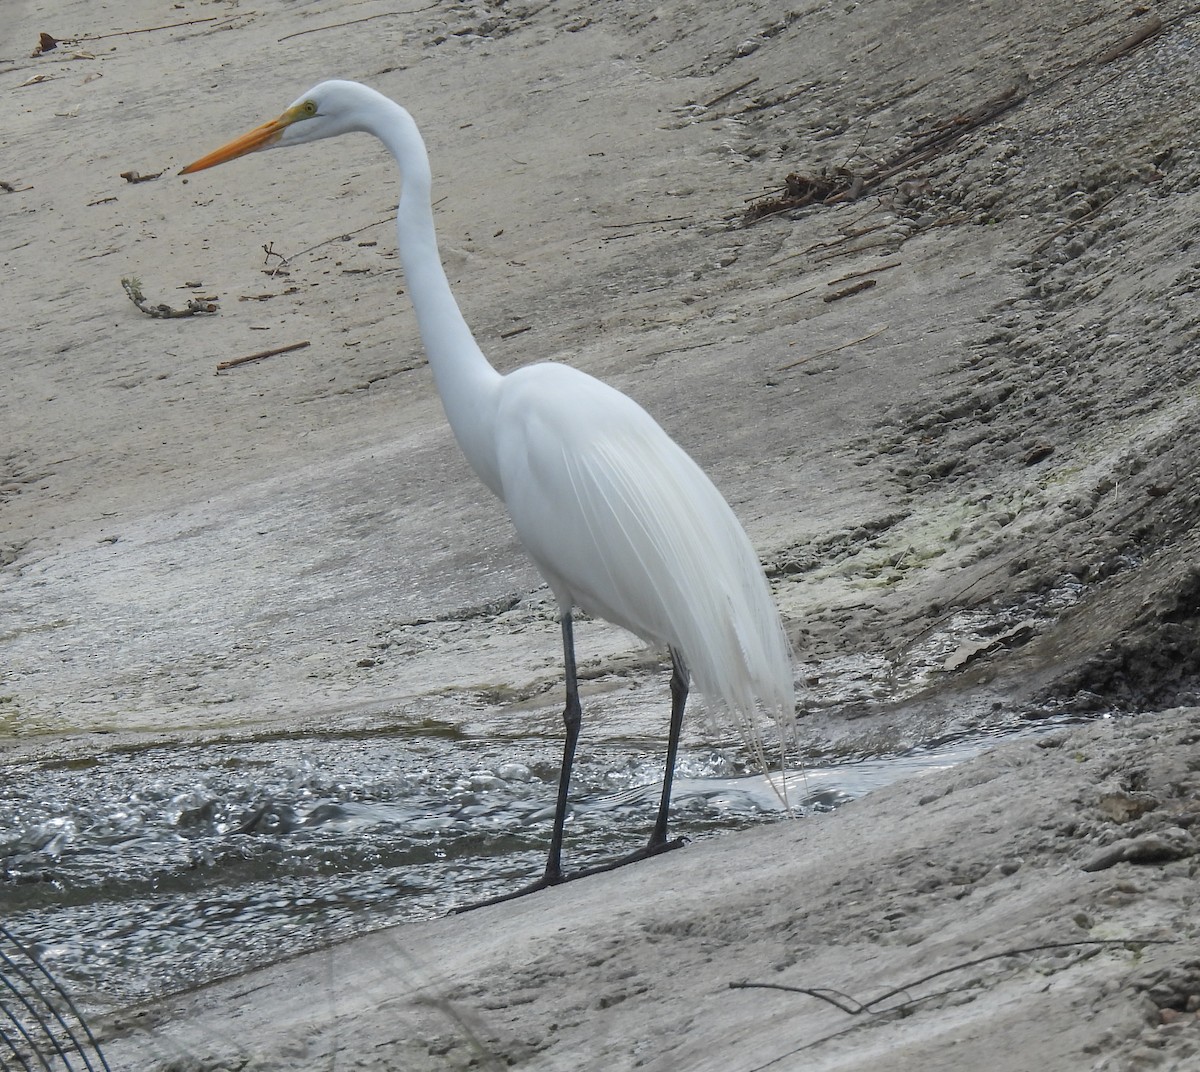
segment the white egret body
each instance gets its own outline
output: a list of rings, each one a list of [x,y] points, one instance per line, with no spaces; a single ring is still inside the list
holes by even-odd
[[[731,509],[704,473],[640,406],[620,392],[571,366],[538,363],[501,376],[485,359],[459,309],[440,262],[432,212],[430,163],[420,134],[408,111],[368,87],[348,81],[326,81],[313,88],[281,115],[184,169],[189,174],[262,148],[295,145],[358,130],[378,137],[396,160],[402,181],[397,223],[400,256],[423,342],[450,425],[466,458],[483,483],[504,502],[521,542],[548,583],[560,607],[567,683],[566,738],[554,830],[545,875],[532,889],[562,881],[561,850],[569,783],[580,718],[571,622],[575,607],[608,620],[671,652],[673,701],[666,770],[658,817],[645,856],[677,844],[666,839],[671,779],[690,674],[715,710],[729,716],[766,768],[757,714],[763,709],[784,728],[794,716],[794,696],[789,645],[756,554]]]

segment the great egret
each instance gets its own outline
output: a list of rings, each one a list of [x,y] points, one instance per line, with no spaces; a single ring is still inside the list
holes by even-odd
[[[459,310],[440,261],[433,219],[429,159],[416,123],[400,105],[362,84],[334,80],[316,85],[277,117],[186,167],[180,174],[190,174],[260,149],[297,145],[352,132],[372,133],[394,157],[402,178],[397,220],[399,252],[421,337],[452,431],[481,482],[504,502],[522,544],[551,588],[560,611],[566,682],[565,741],[551,842],[543,876],[522,893],[564,881],[561,858],[571,770],[581,723],[572,626],[573,609],[597,615],[670,652],[672,705],[663,787],[655,825],[645,848],[617,862],[649,856],[682,843],[667,838],[671,785],[690,674],[716,710],[729,716],[767,770],[757,715],[760,706],[777,720],[782,737],[795,712],[790,648],[759,561],[735,515],[706,475],[639,405],[620,392],[575,368],[553,363],[536,364],[501,375],[487,361]]]

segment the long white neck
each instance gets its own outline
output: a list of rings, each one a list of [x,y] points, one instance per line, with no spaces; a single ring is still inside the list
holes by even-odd
[[[469,463],[484,483],[499,496],[501,491],[495,453],[495,413],[501,378],[479,348],[455,300],[440,259],[432,212],[430,165],[424,143],[412,116],[389,99],[381,118],[371,124],[371,130],[384,144],[398,163],[402,183],[397,219],[399,253],[424,348],[451,428]]]

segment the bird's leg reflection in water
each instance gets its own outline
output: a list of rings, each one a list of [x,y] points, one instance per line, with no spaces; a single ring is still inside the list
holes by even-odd
[[[582,712],[579,698],[571,612],[567,611],[561,618],[566,686],[566,701],[563,714],[565,736],[552,835],[544,874],[538,881],[509,893],[499,895],[453,909],[451,914],[459,914],[481,907],[501,903],[568,881],[604,872],[682,846],[687,841],[684,837],[668,840],[667,834],[672,783],[688,690],[688,673],[682,657],[671,648],[672,672],[670,683],[672,707],[660,806],[648,843],[642,848],[611,861],[569,873],[563,871],[561,862],[571,774],[582,721]]]

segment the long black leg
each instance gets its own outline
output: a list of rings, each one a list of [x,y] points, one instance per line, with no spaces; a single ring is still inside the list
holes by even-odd
[[[652,852],[667,843],[667,834],[671,792],[683,719],[689,688],[689,674],[681,656],[676,650],[670,649],[673,669],[670,684],[672,707],[661,800],[656,822],[650,840],[649,847]]]
[[[581,707],[579,699],[571,613],[568,609],[561,617],[566,687],[566,701],[563,713],[565,738],[551,841],[544,872],[541,879],[519,890],[453,909],[451,914],[459,914],[473,909],[514,899],[565,881],[561,863],[571,775],[581,724]]]
[[[671,791],[685,707],[689,689],[689,674],[681,654],[672,648],[671,653],[673,671],[670,683],[672,706],[666,761],[659,810],[649,841],[644,847],[620,858],[571,873],[567,878],[574,879],[600,873],[680,847],[686,843],[685,837],[668,840],[667,835]]]
[[[567,881],[604,872],[682,846],[686,838],[667,839],[671,791],[685,707],[689,689],[689,675],[681,654],[671,649],[672,673],[670,684],[672,705],[666,761],[659,810],[651,836],[645,847],[612,861],[566,874],[562,870],[561,862],[571,774],[581,725],[581,707],[579,699],[571,616],[569,612],[561,618],[567,695],[563,716],[566,731],[552,836],[544,874],[539,880],[518,890],[454,909],[455,914],[506,901]]]
[[[571,611],[566,611],[561,620],[566,686],[566,702],[563,714],[565,737],[552,836],[544,876],[544,883],[548,885],[563,881],[561,859],[565,824],[568,808],[569,786],[581,723],[581,707],[579,699]]]

